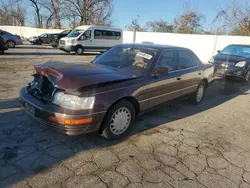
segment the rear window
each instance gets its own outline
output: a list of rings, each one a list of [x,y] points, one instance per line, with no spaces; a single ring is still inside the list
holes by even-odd
[[[94,38],[96,39],[100,39],[115,40],[119,40],[121,37],[121,32],[114,31],[100,30],[95,30],[94,33]]]

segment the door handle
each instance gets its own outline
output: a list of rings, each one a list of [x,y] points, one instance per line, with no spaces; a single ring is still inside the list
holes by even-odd
[[[181,80],[181,77],[177,77],[176,80]]]
[[[198,71],[198,75],[201,75],[202,74],[201,70],[199,73]]]

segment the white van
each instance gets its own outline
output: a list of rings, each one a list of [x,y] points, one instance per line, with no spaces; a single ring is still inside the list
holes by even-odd
[[[122,44],[123,40],[123,34],[121,29],[112,28],[101,26],[90,26],[84,25],[86,26],[81,26],[77,27],[72,31],[65,37],[61,38],[58,45],[59,49],[64,51],[66,52],[70,52],[74,51],[79,55],[83,54],[84,51],[89,51],[102,52],[118,44]]]

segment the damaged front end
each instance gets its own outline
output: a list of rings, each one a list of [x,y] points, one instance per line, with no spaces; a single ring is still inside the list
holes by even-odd
[[[34,80],[28,84],[28,85],[26,88],[27,93],[31,95],[33,97],[41,101],[46,102],[50,102],[53,100],[53,96],[57,89],[53,84],[53,83],[49,78],[49,77],[45,75],[35,74],[34,75]]]

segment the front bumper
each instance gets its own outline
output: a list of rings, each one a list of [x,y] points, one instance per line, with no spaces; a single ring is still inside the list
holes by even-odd
[[[59,42],[58,48],[61,50],[66,52],[70,52],[75,51],[75,46],[67,45],[61,45]]]
[[[231,67],[229,68],[215,68],[214,72],[214,76],[218,78],[234,77],[235,78],[243,79],[245,75],[246,69],[245,67]]]
[[[33,119],[39,122],[40,124],[55,130],[61,133],[68,135],[78,135],[91,132],[98,131],[103,119],[106,112],[105,111],[101,112],[91,112],[85,113],[77,111],[67,110],[55,105],[51,104],[46,104],[43,102],[33,97],[26,92],[26,88],[22,88],[20,92],[20,102],[21,104],[24,108],[26,113]],[[92,119],[91,123],[86,123],[74,125],[66,124],[59,123],[52,121],[50,117],[53,117],[59,119],[71,120],[88,119]]]

